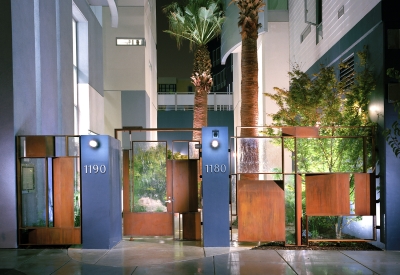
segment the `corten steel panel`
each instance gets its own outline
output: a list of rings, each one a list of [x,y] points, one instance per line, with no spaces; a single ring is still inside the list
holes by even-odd
[[[301,175],[296,175],[295,188],[295,214],[296,212],[295,221],[295,225],[296,243],[297,245],[301,245],[301,238],[302,230],[301,226],[302,212],[302,179]]]
[[[69,157],[64,157],[60,158],[53,158],[53,176],[54,206],[54,227],[74,227],[74,160],[76,159]]]
[[[318,137],[319,135],[319,131],[317,127],[283,127],[282,130],[282,135],[286,136],[301,137]]]
[[[200,212],[192,212],[190,213],[184,213],[182,214],[183,226],[183,239],[188,240],[201,240],[201,219]]]
[[[173,166],[173,172],[172,176],[173,180],[173,184],[174,212],[177,213],[196,212],[198,208],[197,205],[198,190],[197,187],[197,160],[172,160]]]
[[[129,207],[130,203],[129,193],[130,189],[129,166],[129,150],[123,150],[122,162],[123,184],[123,213],[128,212],[130,211]]]
[[[124,213],[124,216],[128,216],[124,221],[124,235],[152,236],[173,236],[173,226],[172,228],[173,221],[173,217],[171,213]]]
[[[349,215],[350,213],[349,179],[349,174],[342,173],[344,174],[334,174],[312,175],[306,175],[306,215],[327,216]]]
[[[188,161],[184,160],[172,160],[173,164],[173,176],[172,174],[173,182],[173,189],[174,207],[173,211],[176,213],[182,213],[189,212],[189,180]]]
[[[376,200],[375,175],[368,173],[354,173],[355,185],[355,215],[375,215],[376,209]]]
[[[189,173],[189,179],[188,177],[189,185],[189,211],[192,212],[197,212],[198,210],[198,161],[196,160],[190,160],[188,161]]]
[[[47,157],[54,156],[55,151],[54,146],[54,137],[52,136],[28,136],[25,138],[26,146],[26,157]]]
[[[256,180],[238,180],[238,187],[237,201],[238,207],[238,241],[285,241],[285,210],[284,189],[282,181]]]

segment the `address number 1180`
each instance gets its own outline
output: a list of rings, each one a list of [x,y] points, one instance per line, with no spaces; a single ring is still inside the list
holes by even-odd
[[[206,173],[225,173],[227,169],[226,165],[225,164],[219,165],[220,164],[216,164],[212,165],[205,165],[206,171]]]

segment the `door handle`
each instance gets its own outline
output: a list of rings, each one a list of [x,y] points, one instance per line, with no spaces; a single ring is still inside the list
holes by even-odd
[[[174,199],[173,200],[170,196],[169,199],[164,202],[167,203],[171,203],[175,200]]]

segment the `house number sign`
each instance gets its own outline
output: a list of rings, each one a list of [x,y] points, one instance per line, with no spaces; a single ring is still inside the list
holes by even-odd
[[[86,174],[96,174],[100,173],[101,174],[105,174],[107,169],[105,165],[84,165],[85,173]]]
[[[216,164],[212,165],[205,165],[206,169],[206,173],[225,173],[227,169],[226,165],[224,164],[218,165],[220,164]]]

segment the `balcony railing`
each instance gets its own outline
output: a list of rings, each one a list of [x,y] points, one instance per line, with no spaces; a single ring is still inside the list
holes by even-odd
[[[193,110],[194,98],[194,93],[187,92],[189,93],[158,93],[158,110],[176,111],[181,110]],[[230,93],[220,94],[222,93],[210,93],[208,96],[208,110],[219,111],[226,111],[233,110],[233,95]]]

